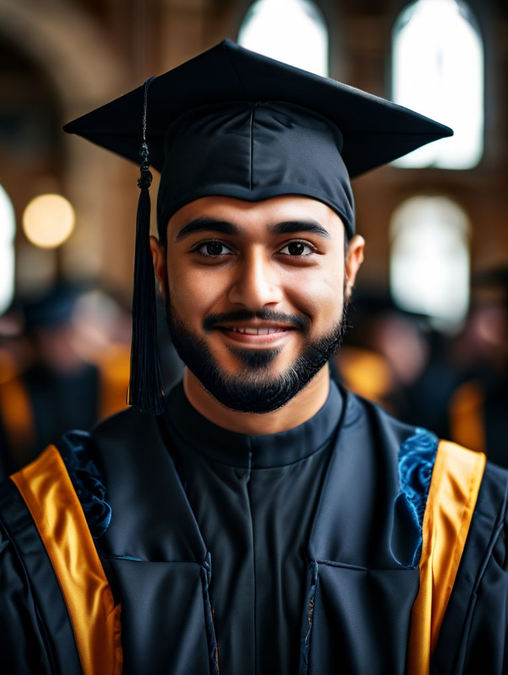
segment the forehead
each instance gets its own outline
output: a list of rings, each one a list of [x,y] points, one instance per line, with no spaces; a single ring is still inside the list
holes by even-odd
[[[227,197],[212,196],[201,198],[187,204],[177,211],[171,218],[168,225],[168,238],[177,234],[180,229],[193,220],[200,218],[208,218],[231,223],[238,226],[241,231],[246,233],[256,230],[261,230],[282,222],[314,221],[326,228],[333,237],[343,237],[343,225],[339,216],[327,205],[311,198],[295,195],[283,195],[260,201],[253,202]]]

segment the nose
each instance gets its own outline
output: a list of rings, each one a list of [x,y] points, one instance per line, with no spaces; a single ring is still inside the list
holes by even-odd
[[[235,277],[228,294],[229,301],[233,304],[239,304],[251,311],[255,312],[267,305],[280,303],[283,296],[279,278],[273,265],[267,257],[264,251],[252,251],[235,265]]]

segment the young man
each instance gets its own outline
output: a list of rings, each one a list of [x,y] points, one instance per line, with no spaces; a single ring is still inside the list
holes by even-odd
[[[0,487],[1,565],[0,656],[8,672],[225,674],[232,675],[309,674],[502,673],[506,667],[507,556],[504,538],[507,480],[504,471],[486,464],[484,456],[438,440],[426,430],[402,425],[375,406],[331,385],[327,359],[339,349],[345,308],[363,258],[363,239],[355,234],[350,178],[450,132],[447,128],[393,104],[225,43],[75,122],[66,128],[133,159],[142,150],[136,257],[131,395],[135,407],[105,422],[90,433],[72,432]],[[183,381],[163,400],[154,334],[154,290],[148,238],[149,163],[162,170],[158,202],[159,241],[151,239],[151,253],[172,339],[187,367]]]

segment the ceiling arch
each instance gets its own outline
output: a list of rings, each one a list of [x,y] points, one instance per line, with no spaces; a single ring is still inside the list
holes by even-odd
[[[70,1],[59,0],[0,0],[0,39],[2,35],[34,59],[45,71],[53,83],[64,106],[73,115],[80,106],[89,106],[91,102],[106,100],[123,91],[129,83],[129,73],[116,52],[112,50],[107,36],[92,18]]]

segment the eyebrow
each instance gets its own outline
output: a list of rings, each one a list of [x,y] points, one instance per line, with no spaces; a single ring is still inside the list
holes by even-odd
[[[236,235],[241,233],[241,229],[233,223],[208,217],[199,217],[189,222],[180,230],[176,236],[175,241],[179,241],[197,232],[215,232],[230,235]],[[327,229],[317,222],[312,220],[293,220],[279,223],[273,225],[268,228],[270,233],[278,235],[285,234],[294,234],[302,232],[314,233],[328,239],[332,238]]]
[[[239,234],[241,230],[235,225],[229,222],[207,217],[199,217],[187,223],[176,235],[175,241],[178,241],[197,232],[216,232],[230,235]]]
[[[288,221],[276,224],[270,227],[269,231],[274,234],[295,234],[301,232],[313,233],[324,237],[330,240],[331,236],[327,229],[316,221],[310,220],[301,221],[300,219],[295,221]]]

